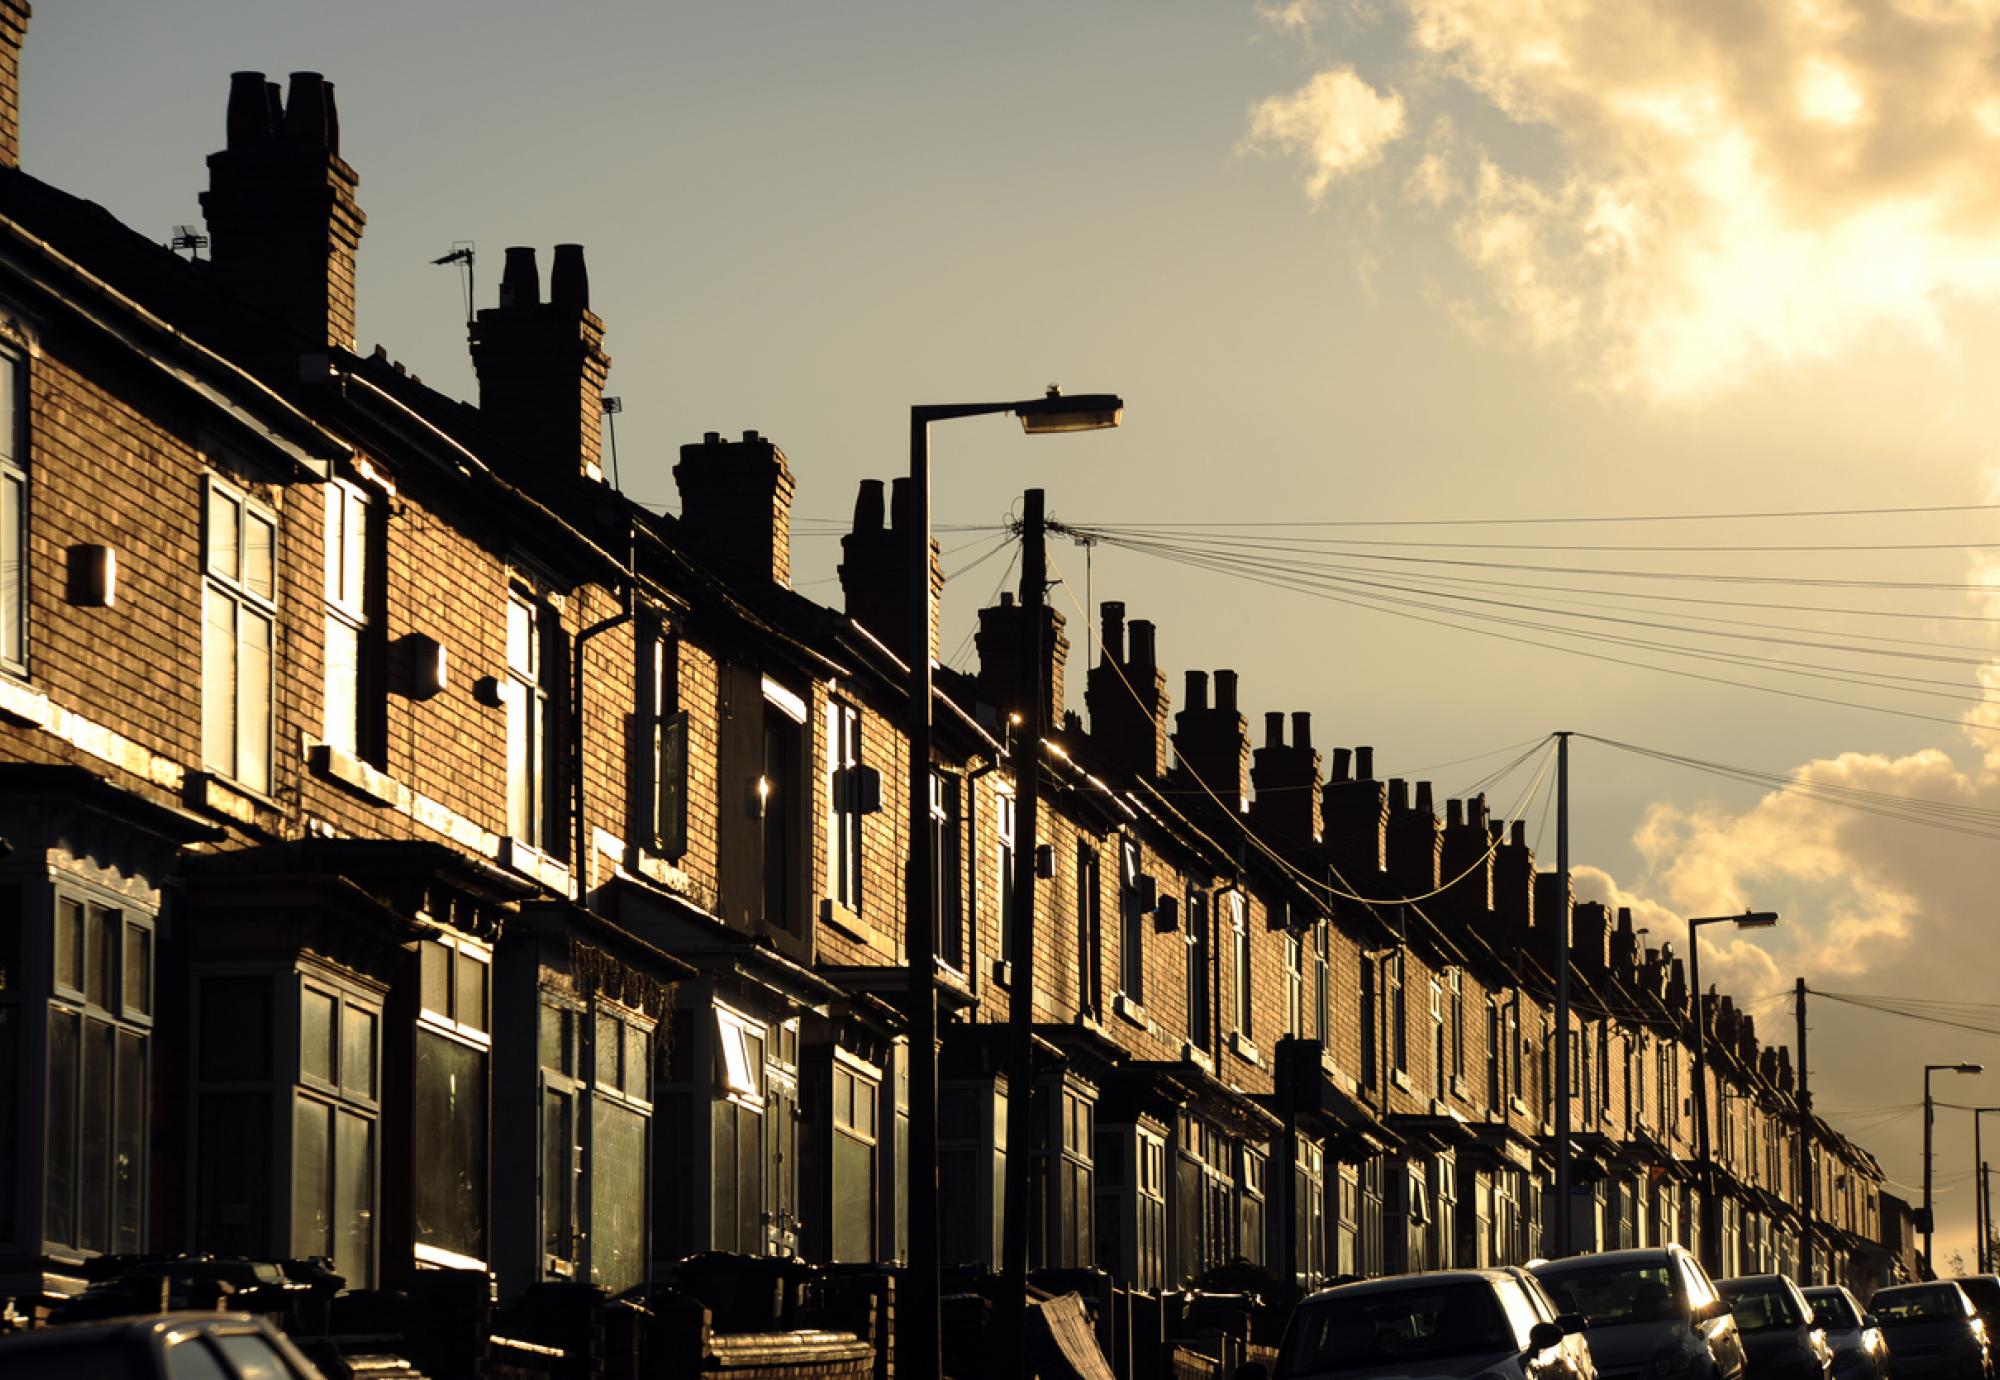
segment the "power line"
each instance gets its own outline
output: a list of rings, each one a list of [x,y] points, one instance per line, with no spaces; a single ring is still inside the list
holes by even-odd
[[[1951,512],[1980,512],[2000,510],[2000,503],[1982,503],[1825,509],[1724,511],[1652,514],[1539,516],[1432,519],[1369,519],[1258,521],[1218,524],[1211,522],[1189,523],[1157,522],[1146,525],[1168,528],[1194,528],[1218,526],[1245,528],[1434,527],[1544,525],[1614,523],[1718,521],[1929,514]]]

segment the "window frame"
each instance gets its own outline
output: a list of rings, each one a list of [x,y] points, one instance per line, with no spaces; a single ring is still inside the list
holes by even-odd
[[[24,679],[30,675],[32,558],[30,544],[32,509],[30,351],[10,338],[0,338],[0,369],[9,373],[11,415],[0,419],[0,426],[6,429],[6,449],[0,452],[0,578],[5,574],[4,554],[8,540],[13,543],[14,599],[0,603],[0,671]],[[16,495],[9,513],[7,496],[10,486]]]
[[[680,706],[679,637],[662,615],[645,618],[639,644],[636,774],[639,788],[635,793],[633,831],[643,850],[674,861],[686,853],[688,838],[688,714]]]
[[[348,1288],[371,1288],[379,1277],[382,1134],[381,1122],[385,1005],[383,996],[341,979],[323,968],[295,969],[288,975],[289,1005],[297,1040],[297,1056],[281,1083],[289,1085],[291,1133],[289,1191],[286,1198],[290,1216],[286,1238],[296,1255],[335,1255],[324,1247],[338,1240],[339,1175],[344,1165],[338,1128],[344,1115],[368,1127],[365,1208],[368,1238],[363,1276],[347,1279]],[[329,1241],[302,1242],[301,1191],[306,1181],[302,1170],[299,1119],[303,1107],[324,1109],[328,1126],[324,1188],[328,1195],[326,1218]],[[333,1028],[329,1053],[330,1077],[307,1070],[305,1052],[306,995],[310,992],[332,1001]],[[348,1018],[351,1012],[373,1021],[367,1085],[360,1089],[349,1083]]]
[[[1239,888],[1228,891],[1232,945],[1232,977],[1234,1030],[1246,1040],[1254,1040],[1254,993],[1248,895]]]
[[[1210,977],[1212,965],[1211,894],[1198,887],[1190,887],[1186,893],[1184,942],[1185,946],[1185,976],[1187,984],[1187,1042],[1198,1049],[1207,1050],[1213,1044],[1214,1030]]]
[[[200,575],[203,602],[202,713],[201,754],[202,767],[257,795],[268,797],[275,787],[275,769],[278,614],[282,592],[281,526],[276,509],[253,496],[248,489],[211,472],[203,475]],[[263,772],[261,780],[245,772],[244,628],[246,619],[261,619],[266,627],[265,693],[261,707]],[[231,609],[229,650],[230,662],[229,742],[226,762],[210,739],[211,695],[220,692],[209,683],[211,597]],[[258,592],[247,574],[249,542],[245,538],[254,520],[270,531],[270,584],[267,592]],[[234,568],[224,572],[217,567],[217,504],[230,504],[235,512]]]
[[[559,842],[555,821],[560,812],[555,801],[556,765],[551,746],[554,696],[551,683],[553,609],[536,592],[520,581],[511,581],[507,593],[505,670],[506,730],[506,834],[511,840],[542,853],[555,851]],[[526,629],[516,649],[515,613],[524,615]]]
[[[420,940],[420,965],[423,946],[434,945],[446,951],[447,1011],[440,1012],[428,1005],[421,978],[418,985],[418,1006],[414,1029],[415,1048],[427,1034],[476,1053],[482,1062],[481,1116],[489,1148],[493,1121],[492,1076],[493,1033],[492,974],[493,950],[479,941],[455,931],[435,929]],[[478,1232],[487,1256],[473,1257],[420,1240],[414,1220],[411,1234],[413,1258],[420,1263],[455,1268],[483,1268],[492,1250],[493,1220],[489,1153],[483,1169],[487,1177]],[[462,958],[481,974],[483,1025],[462,1019],[466,1014],[461,988]]]
[[[824,894],[847,912],[858,917],[863,911],[863,818],[858,797],[858,773],[862,763],[862,712],[858,706],[838,696],[829,696],[825,707],[823,764],[827,797],[827,813]]]

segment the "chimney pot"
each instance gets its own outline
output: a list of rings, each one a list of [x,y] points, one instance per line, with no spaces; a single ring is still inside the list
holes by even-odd
[[[756,429],[746,429],[742,434],[742,439],[745,444],[753,444],[758,442],[762,439]]]
[[[550,303],[581,311],[589,310],[589,285],[583,245],[573,244],[557,244],[554,248],[550,288]]]
[[[1202,711],[1208,709],[1208,696],[1209,678],[1207,672],[1189,669],[1185,674],[1187,710]]]
[[[274,132],[265,76],[262,72],[242,71],[232,73],[226,113],[226,147],[233,150],[256,146],[269,142]]]
[[[1218,711],[1235,712],[1237,707],[1238,673],[1230,669],[1219,669],[1214,673],[1215,707]]]
[[[1409,800],[1406,781],[1401,778],[1390,778],[1387,784],[1387,793],[1391,812],[1403,812],[1409,810]]]
[[[1352,753],[1349,748],[1341,747],[1333,749],[1332,760],[1331,781],[1344,781],[1348,780]]]
[[[498,302],[502,309],[524,309],[538,305],[540,300],[540,283],[535,250],[531,247],[518,246],[506,248]]]
[[[1293,746],[1304,749],[1311,748],[1310,711],[1294,711],[1291,716]]]
[[[1151,673],[1156,667],[1156,626],[1151,620],[1132,620],[1128,625],[1129,651],[1127,667],[1135,673]]]
[[[1355,774],[1357,780],[1374,780],[1373,746],[1364,746],[1355,747]]]
[[[1265,713],[1265,747],[1270,748],[1284,747],[1284,713],[1273,711]]]
[[[1462,827],[1465,821],[1463,804],[1459,799],[1453,798],[1446,801],[1446,816],[1448,826],[1454,828]]]
[[[1101,605],[1101,655],[1111,663],[1122,664],[1126,661],[1124,629],[1125,604],[1120,601],[1103,601]]]
[[[1432,783],[1428,781],[1421,781],[1416,784],[1416,809],[1428,815],[1434,815]]]
[[[703,433],[703,444],[713,445],[719,444],[721,440],[720,433],[715,431],[710,431]],[[878,481],[864,481],[864,483],[869,482],[880,482]]]
[[[284,137],[289,142],[337,153],[334,121],[331,114],[331,91],[320,72],[291,72],[285,104]]]
[[[884,482],[879,479],[863,479],[860,483],[854,513],[853,530],[857,532],[880,532],[884,524]],[[712,444],[719,440],[717,433],[709,433],[707,439]]]
[[[1509,833],[1509,841],[1511,845],[1518,847],[1525,847],[1525,821],[1518,819],[1511,822]]]
[[[1004,608],[1013,607],[1015,600],[1013,591],[1003,590],[1000,594],[1000,606]]]
[[[890,527],[892,531],[903,532],[908,531],[910,520],[909,511],[910,507],[907,478],[899,477],[892,480],[890,484]]]

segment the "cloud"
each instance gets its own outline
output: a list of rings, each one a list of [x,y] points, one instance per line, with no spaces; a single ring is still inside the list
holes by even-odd
[[[1270,97],[1254,107],[1243,149],[1292,155],[1303,164],[1305,194],[1317,203],[1337,179],[1378,164],[1388,146],[1404,134],[1406,114],[1403,98],[1392,90],[1382,94],[1358,76],[1350,65],[1319,72],[1305,86],[1288,95]]]
[[[1989,174],[2000,149],[2000,5],[1942,0],[1792,0],[1788,3],[1631,5],[1624,0],[1402,0],[1413,116],[1459,110],[1465,160],[1478,171],[1444,199],[1441,154],[1433,147],[1409,160],[1418,202],[1438,207],[1455,248],[1480,271],[1497,308],[1535,345],[1564,355],[1591,387],[1666,400],[1698,400],[1738,387],[1761,371],[1831,358],[1884,325],[1936,343],[1947,304],[2000,295],[2000,181]],[[1337,176],[1370,166],[1374,157],[1349,160],[1308,179],[1308,195],[1320,201]],[[1317,78],[1368,91],[1347,68]]]

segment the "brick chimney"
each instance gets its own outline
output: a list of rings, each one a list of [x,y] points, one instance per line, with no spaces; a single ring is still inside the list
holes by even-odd
[[[1176,716],[1172,738],[1176,759],[1176,772],[1192,789],[1196,778],[1233,810],[1240,810],[1248,797],[1251,750],[1247,724],[1237,705],[1238,678],[1234,669],[1214,672],[1214,706],[1209,705],[1209,676],[1192,669],[1186,673],[1186,705]]]
[[[20,77],[22,53],[32,10],[26,0],[0,0],[0,166],[18,167],[20,162]]]
[[[1432,783],[1425,781],[1415,783],[1415,801],[1411,802],[1403,780],[1391,779],[1389,792],[1390,808],[1387,837],[1388,870],[1396,886],[1406,895],[1416,896],[1432,892],[1438,886],[1442,839],[1439,822],[1435,814]]]
[[[1612,915],[1610,908],[1600,902],[1578,902],[1574,910],[1572,932],[1572,955],[1579,968],[1593,979],[1608,975],[1610,958]]]
[[[1666,950],[1662,949],[1662,957],[1667,959],[1668,973],[1663,999],[1668,1009],[1679,1019],[1688,1007],[1688,988],[1684,961],[1678,957],[1667,958]]]
[[[1091,741],[1103,756],[1123,770],[1149,780],[1163,777],[1167,766],[1167,720],[1170,704],[1165,673],[1158,668],[1155,624],[1137,619],[1129,624],[1129,645],[1124,603],[1106,600],[1101,606],[1101,654],[1098,664],[1088,669],[1086,692]]]
[[[582,245],[555,245],[548,301],[542,301],[535,250],[524,246],[507,248],[497,307],[479,310],[471,341],[472,362],[478,377],[481,414],[500,432],[512,438],[518,451],[555,475],[602,482],[601,455],[604,391],[611,361],[602,348],[605,325],[590,309],[588,278]]]
[[[1371,875],[1384,870],[1388,805],[1385,784],[1373,777],[1373,749],[1366,746],[1353,749],[1335,748],[1330,776],[1321,793],[1323,829],[1329,861],[1345,876]],[[1354,765],[1354,779],[1349,779],[1350,757]]]
[[[1546,969],[1552,969],[1554,960],[1555,924],[1568,922],[1570,939],[1574,941],[1574,889],[1573,880],[1565,895],[1562,874],[1554,871],[1536,873],[1534,901],[1535,930],[1530,943],[1538,961]]]
[[[773,441],[747,430],[739,443],[731,443],[716,432],[705,433],[702,442],[682,445],[674,474],[682,500],[681,537],[717,571],[752,583],[790,584],[790,513],[796,484],[784,453]]]
[[[338,117],[333,85],[314,72],[293,72],[286,96],[260,72],[232,73],[227,109],[225,150],[208,156],[209,188],[200,198],[211,238],[211,274],[235,295],[281,319],[307,352],[354,345],[357,252],[365,221],[356,199],[357,173],[340,157]]]
[[[1319,843],[1324,834],[1321,795],[1321,757],[1311,742],[1310,713],[1299,711],[1291,714],[1292,742],[1285,743],[1285,715],[1278,713],[1266,713],[1265,745],[1253,753],[1252,779],[1255,790],[1251,811],[1252,822],[1280,843],[1296,848]]]
[[[1534,855],[1526,840],[1524,820],[1513,820],[1509,826],[1506,838],[1497,851],[1494,860],[1494,909],[1500,918],[1502,930],[1509,942],[1517,946],[1526,946],[1535,930],[1536,878]]]
[[[1006,712],[1022,712],[1020,674],[1029,628],[1025,607],[1010,593],[1003,593],[1001,603],[980,610],[975,644],[979,660],[978,680],[980,698]],[[1064,699],[1064,677],[1068,647],[1063,614],[1047,604],[1043,609],[1041,692],[1051,728],[1059,722]]]
[[[1462,801],[1448,799],[1440,879],[1452,882],[1445,893],[1445,909],[1468,921],[1492,911],[1494,903],[1494,863],[1500,838],[1498,825],[1489,819],[1485,797],[1481,794]]]
[[[862,480],[855,505],[853,530],[842,538],[842,560],[838,573],[843,590],[845,613],[899,655],[907,657],[908,585],[905,574],[909,564],[910,525],[906,479],[897,478],[890,486],[888,523],[884,523],[884,486],[881,480]],[[930,629],[930,653],[935,659],[939,640],[940,600],[944,582],[939,545],[934,537],[931,544],[932,615]]]
[[[1613,977],[1629,987],[1638,961],[1639,941],[1633,922],[1632,913],[1630,907],[1618,907],[1616,914],[1616,927],[1610,939],[1610,960]]]

